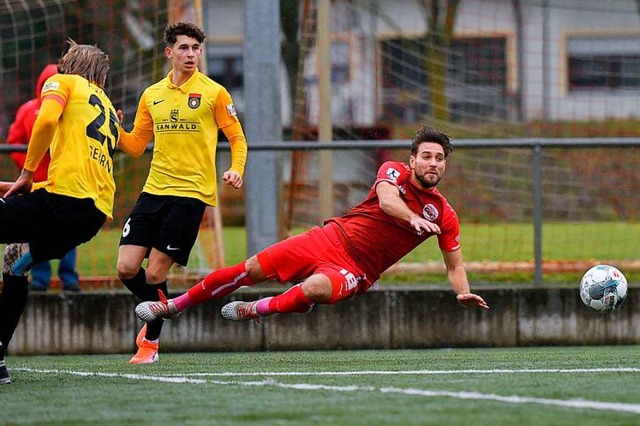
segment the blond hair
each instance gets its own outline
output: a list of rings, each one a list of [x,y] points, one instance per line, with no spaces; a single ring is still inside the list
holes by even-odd
[[[69,38],[70,49],[62,57],[58,63],[58,72],[62,74],[73,74],[81,76],[103,88],[104,88],[110,67],[108,55],[96,46],[79,44]]]

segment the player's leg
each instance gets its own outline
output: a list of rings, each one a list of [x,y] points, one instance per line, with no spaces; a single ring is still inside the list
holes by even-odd
[[[141,193],[130,215],[125,222],[122,231],[118,253],[117,268],[118,276],[127,289],[135,296],[138,302],[148,300],[157,300],[157,292],[147,285],[146,272],[142,265],[153,243],[153,235],[158,232],[161,211],[164,203],[161,197],[151,196],[145,193]],[[136,338],[136,346],[140,349],[147,332],[147,328],[145,325],[139,332]],[[148,362],[156,362],[157,358],[145,357]],[[136,364],[139,360],[132,359]],[[155,349],[157,353],[157,344]]]
[[[61,257],[70,249],[92,239],[97,233],[106,220],[106,215],[96,208],[92,200],[75,198],[53,194],[41,189],[0,203],[0,222],[4,223],[5,219],[12,218],[6,223],[11,223],[11,227],[3,227],[0,232],[0,242],[29,241],[29,244],[9,244],[5,250],[3,272],[4,285],[0,301],[0,340],[3,345],[0,355],[4,356],[4,352],[16,328],[24,307],[28,290],[28,281],[27,272],[33,264]],[[6,208],[10,203],[12,207]]]
[[[144,303],[136,306],[136,313],[141,320],[150,321],[159,318],[169,318],[190,306],[226,296],[242,286],[249,286],[263,281],[267,279],[273,279],[282,282],[288,281],[294,277],[303,277],[312,275],[316,253],[322,252],[326,242],[319,228],[315,228],[310,231],[287,239],[271,246],[255,256],[234,266],[223,268],[212,273],[203,280],[195,285],[186,293],[176,298],[160,303]]]
[[[347,271],[353,269],[343,252],[337,249],[335,244],[321,228],[314,228],[305,233],[270,247],[257,255],[259,261],[267,277],[277,279],[281,282],[302,282],[279,295],[250,303],[238,301],[225,305],[222,309],[223,317],[232,320],[241,320],[279,313],[305,313],[310,311],[315,303],[335,303],[341,296],[341,289],[345,287],[353,275]]]
[[[233,266],[222,268],[211,273],[200,282],[195,285],[186,293],[184,298],[175,300],[176,307],[180,310],[184,310],[188,307],[208,301],[224,297],[232,293],[242,286],[251,286],[266,280],[266,276],[262,268],[257,259],[257,255]]]
[[[66,291],[80,291],[79,282],[79,276],[76,268],[77,250],[75,247],[70,250],[61,258],[59,263],[58,274],[62,282],[63,289]]]
[[[324,303],[329,300],[331,292],[331,284],[329,278],[321,274],[316,274],[299,284],[293,286],[283,293],[277,296],[264,298],[253,302],[237,301],[231,302],[223,306],[221,313],[224,319],[235,321],[240,321],[249,319],[253,319],[257,321],[259,317],[271,315],[277,313],[307,313],[311,311],[315,303]],[[305,284],[308,292],[312,287],[315,301],[308,297],[304,290]]]
[[[4,261],[2,273],[3,279],[3,289],[0,295],[0,384],[6,384],[11,383],[11,378],[7,370],[4,358],[6,350],[16,329],[25,306],[29,289],[28,284],[28,270],[33,264],[29,250],[28,244],[18,243],[6,245],[4,253]]]
[[[236,265],[219,269],[213,272],[192,287],[185,293],[178,297],[157,303],[142,303],[136,307],[136,313],[143,321],[152,321],[158,318],[170,319],[189,307],[226,296],[242,286],[249,286],[264,281],[266,277],[255,255],[253,257]]]
[[[118,255],[117,269],[119,277],[123,283],[136,297],[138,301],[159,300],[157,290],[151,286],[147,285],[146,272],[141,266],[148,250],[146,247],[131,245],[120,245]],[[140,330],[136,339],[137,352],[129,362],[134,364],[143,363],[152,363],[157,361],[158,344],[157,342],[159,331],[154,331],[155,337],[151,339],[147,339],[148,327],[145,326]],[[166,282],[163,290],[166,292]],[[150,342],[150,340],[155,340],[155,342]]]
[[[3,287],[0,296],[0,384],[12,383],[5,362],[5,353],[24,309],[29,289],[27,271],[34,264],[27,244],[14,244],[18,241],[27,241],[39,233],[37,219],[48,220],[48,207],[43,201],[41,194],[30,193],[25,195],[6,198],[0,198],[0,223],[4,224],[0,229],[0,242],[9,244],[5,247],[2,272],[3,280]]]
[[[34,265],[31,269],[31,280],[30,289],[34,291],[46,291],[49,287],[51,279],[52,272],[51,265],[50,261],[46,261]]]
[[[199,200],[183,197],[161,197],[162,207],[156,214],[158,224],[152,242],[146,274],[146,279],[149,295],[143,300],[147,302],[155,302],[167,299],[168,293],[166,280],[169,270],[174,263],[186,266],[188,262],[191,250],[196,240],[206,205]],[[158,347],[158,342],[163,325],[163,319],[147,322],[143,343],[150,347]],[[139,362],[143,352],[149,354],[151,350],[141,345],[136,356],[131,360],[132,364]],[[157,351],[152,358],[157,361]]]
[[[221,311],[222,316],[226,319],[234,321],[240,321],[248,319],[258,319],[259,317],[271,315],[277,313],[307,313],[311,311],[315,303],[321,303],[326,304],[330,302],[332,297],[333,289],[332,279],[323,273],[319,273],[311,276],[306,279],[301,283],[293,286],[283,293],[277,296],[264,298],[252,302],[236,301],[226,304]]]
[[[232,302],[224,306],[221,311],[224,318],[235,321],[253,319],[278,313],[310,313],[315,303],[326,304],[333,304],[341,300],[345,300],[363,292],[367,287],[367,282],[356,274],[349,271],[350,265],[323,264],[318,267],[313,275],[307,278],[301,283],[292,287],[280,295],[265,298],[252,302],[246,302],[240,301]]]
[[[147,300],[146,270],[141,267],[153,244],[154,237],[158,232],[164,201],[162,197],[154,196],[143,192],[139,196],[133,209],[124,224],[119,245],[117,265],[118,276],[125,286],[132,293],[140,300]]]
[[[147,247],[129,244],[121,244],[118,251],[117,268],[117,273],[119,278],[128,290],[138,298],[144,300],[146,288],[146,274],[144,269],[141,265],[145,258],[148,251]]]
[[[163,294],[162,300],[167,298],[168,292],[166,278],[170,269],[173,264],[173,259],[169,256],[153,248],[150,253],[146,273],[146,280],[145,301],[160,301]],[[162,329],[163,318],[146,323],[142,327],[136,340],[138,348],[137,352],[130,360],[130,364],[144,364],[158,362],[159,339]]]

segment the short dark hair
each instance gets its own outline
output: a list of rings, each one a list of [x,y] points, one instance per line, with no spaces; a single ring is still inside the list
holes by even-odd
[[[425,142],[429,142],[436,143],[442,146],[446,158],[450,154],[452,153],[453,149],[449,136],[429,126],[424,126],[417,130],[412,139],[411,154],[413,156],[417,155],[418,149],[421,144]]]
[[[164,31],[164,39],[167,46],[172,46],[176,43],[178,35],[184,35],[196,39],[199,43],[203,43],[206,38],[204,31],[200,27],[195,24],[187,22],[177,22],[172,24],[167,25]]]

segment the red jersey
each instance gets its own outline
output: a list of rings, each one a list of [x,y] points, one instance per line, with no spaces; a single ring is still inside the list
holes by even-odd
[[[41,90],[46,80],[53,75],[57,73],[57,65],[47,65],[43,70],[38,78],[36,90],[36,97],[22,104],[16,113],[16,117],[9,129],[6,142],[8,144],[27,145],[30,140],[33,127],[41,105]],[[47,152],[34,172],[34,182],[46,181],[48,176],[48,170],[50,162],[50,154]],[[21,171],[24,166],[26,156],[26,152],[12,152],[11,157]]]
[[[378,171],[376,180],[364,201],[354,207],[345,215],[329,219],[325,223],[336,228],[345,249],[365,272],[369,281],[373,282],[379,278],[380,274],[398,261],[428,238],[435,234],[425,232],[420,235],[409,223],[386,214],[380,207],[376,191],[377,183],[387,182],[399,188],[401,198],[411,210],[439,226],[442,234],[437,235],[439,247],[444,251],[454,251],[460,248],[459,237],[460,231],[458,218],[454,210],[441,193],[435,188],[426,190],[420,188],[410,180],[411,170],[407,164],[400,162],[385,162]]]

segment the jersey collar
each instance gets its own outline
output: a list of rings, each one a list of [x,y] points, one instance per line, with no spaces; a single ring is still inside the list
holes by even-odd
[[[198,77],[199,70],[196,66],[196,69],[192,76],[184,83],[182,85],[178,86],[172,83],[173,69],[169,71],[166,78],[167,82],[167,86],[171,89],[175,89],[179,90],[184,93],[188,93]]]

